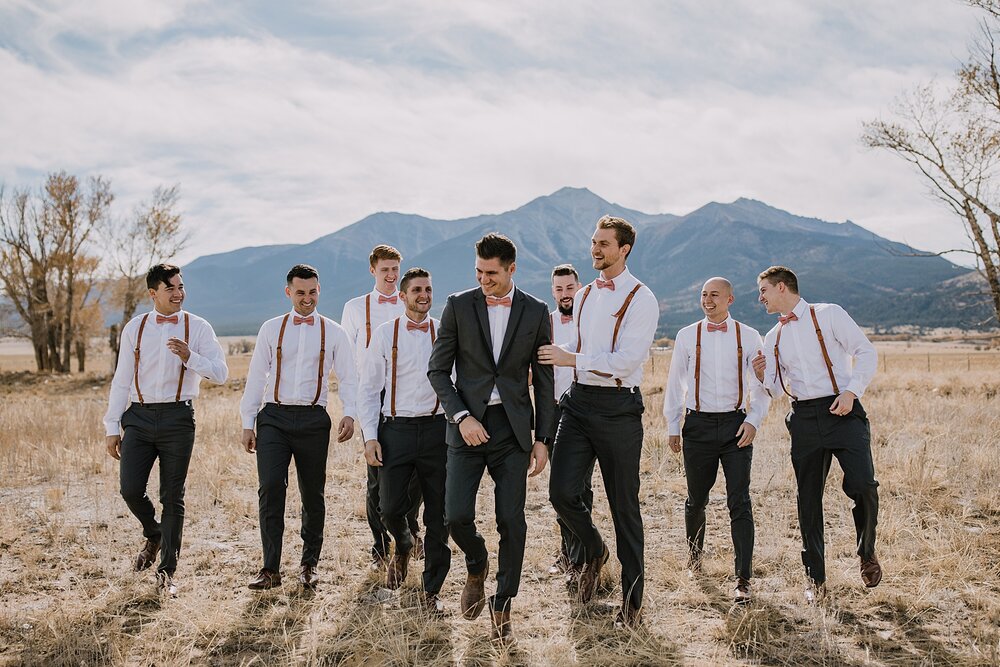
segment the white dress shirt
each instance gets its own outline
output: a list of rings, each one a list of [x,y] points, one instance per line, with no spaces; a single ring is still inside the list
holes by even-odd
[[[854,321],[841,306],[834,304],[809,304],[801,298],[792,311],[799,318],[782,326],[779,354],[784,385],[795,399],[805,400],[835,395],[809,309],[810,305],[814,306],[817,318],[832,364],[839,391],[850,391],[860,398],[864,393],[877,368],[877,351]],[[766,334],[764,346],[767,362],[764,383],[771,396],[776,397],[784,393],[776,373],[774,347],[778,329],[777,325]]]
[[[642,379],[642,370],[655,334],[659,314],[657,300],[649,288],[643,284],[633,298],[620,328],[615,349],[611,349],[616,320],[614,316],[621,308],[628,295],[639,282],[627,269],[613,279],[616,289],[598,288],[595,282],[581,310],[581,303],[588,287],[581,288],[575,295],[574,317],[580,319],[579,326],[583,344],[575,360],[578,382],[589,385],[616,387],[619,378],[622,387],[638,387]],[[563,348],[575,354],[576,340]],[[603,373],[611,377],[602,377],[596,373]]]
[[[510,317],[511,307],[498,306],[490,307],[487,304],[487,310],[490,327],[490,333],[492,341],[493,354],[494,362],[498,362]],[[494,384],[489,401],[489,405],[501,404],[501,400],[498,388]],[[504,295],[498,298],[510,297],[513,300],[514,286],[512,283],[510,290]]]
[[[758,381],[752,367],[752,360],[763,347],[761,336],[755,329],[741,323],[740,328],[743,352],[742,366],[738,368],[739,362],[734,319],[728,316],[725,322],[727,331],[708,331],[709,319],[702,319],[699,395],[701,412],[719,413],[742,409],[747,411],[746,421],[758,429],[769,407],[770,399],[762,383]],[[664,399],[663,413],[668,422],[668,436],[680,435],[682,418],[686,409],[696,410],[694,373],[696,364],[697,322],[680,330],[677,335],[671,360]],[[743,374],[743,395],[739,408],[739,372]]]
[[[434,391],[427,377],[428,362],[432,348],[430,331],[407,330],[408,317],[404,315],[399,320],[396,372],[395,413],[396,417],[417,417],[431,415],[437,405],[439,414],[443,414]],[[392,345],[396,320],[392,320],[379,326],[373,334],[362,369],[358,398],[358,412],[364,440],[377,439],[379,412],[387,417],[392,415]],[[431,322],[435,332],[439,331],[440,321],[433,318],[426,318],[423,322]],[[386,392],[384,402],[379,399],[384,388]]]
[[[319,371],[319,355],[321,348],[319,317],[323,317],[326,324],[326,348],[318,405],[327,406],[330,368],[334,369],[339,382],[338,392],[343,406],[344,416],[356,417],[357,373],[350,342],[344,329],[334,321],[313,312],[313,324],[294,325],[295,311],[289,313],[282,343],[282,364],[278,398],[282,405],[311,405],[316,394]],[[274,388],[276,351],[283,315],[268,320],[261,326],[249,367],[245,389],[240,405],[243,428],[248,429],[254,428],[256,417],[264,402],[274,402]]]
[[[382,324],[401,316],[405,316],[405,305],[395,292],[391,295],[384,295],[375,288],[371,292],[354,298],[345,303],[342,314],[341,323],[351,342],[358,373],[360,374],[363,364],[366,347],[366,299],[370,299],[370,327],[373,335],[376,328]],[[396,297],[396,303],[379,303],[379,297],[386,298]]]
[[[180,399],[185,402],[198,396],[201,377],[217,384],[225,382],[229,374],[224,353],[210,324],[204,319],[184,311],[177,312],[177,323],[156,324],[157,311],[153,311],[137,316],[128,322],[122,330],[118,362],[111,386],[108,409],[104,421],[107,435],[121,435],[120,420],[130,402],[139,402],[134,380],[135,366],[134,353],[139,326],[144,316],[148,315],[140,346],[139,387],[145,404],[177,401],[177,388],[182,365],[181,359],[167,348],[166,343],[171,336],[184,340],[184,316],[189,315],[189,341],[190,357],[187,363]]]
[[[563,325],[562,321],[561,312],[557,309],[549,314],[552,327],[552,344],[562,346],[571,346],[570,351],[575,350],[576,334],[575,321],[571,320]],[[554,389],[555,399],[557,403],[573,381],[573,369],[568,367],[554,366]]]

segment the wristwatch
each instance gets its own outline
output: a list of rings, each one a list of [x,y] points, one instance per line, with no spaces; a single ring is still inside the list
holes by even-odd
[[[538,438],[538,441],[547,446],[551,445],[553,442],[553,438],[549,437],[540,437],[542,438]]]
[[[465,419],[471,416],[471,412],[466,412],[466,413],[462,415],[462,416],[455,420],[455,424],[458,425]]]

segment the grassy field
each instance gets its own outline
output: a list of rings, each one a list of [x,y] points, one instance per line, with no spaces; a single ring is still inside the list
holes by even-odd
[[[873,425],[873,450],[881,495],[878,553],[887,574],[878,589],[864,590],[858,577],[849,501],[840,490],[841,474],[834,465],[826,501],[829,600],[819,606],[804,605],[792,475],[782,418],[788,404],[776,400],[755,445],[752,488],[757,531],[754,604],[731,608],[731,546],[721,478],[711,498],[705,571],[689,579],[683,537],[684,476],[680,457],[668,451],[661,405],[669,352],[651,358],[643,388],[647,404],[641,499],[645,519],[647,574],[645,624],[637,632],[613,630],[613,604],[619,600],[617,564],[613,557],[596,600],[584,608],[573,603],[560,580],[545,575],[559,542],[555,518],[546,498],[547,474],[528,482],[528,548],[521,591],[514,604],[515,647],[499,651],[487,641],[488,617],[467,623],[456,611],[466,569],[457,548],[443,594],[449,614],[442,620],[426,618],[415,608],[420,566],[413,567],[402,591],[390,594],[367,568],[368,529],[364,519],[364,467],[360,440],[330,447],[326,539],[320,567],[325,582],[314,595],[305,595],[292,583],[300,549],[297,490],[289,487],[283,588],[255,595],[244,584],[260,565],[255,461],[239,448],[238,404],[248,357],[231,357],[231,379],[225,387],[204,386],[197,408],[198,438],[188,482],[185,542],[177,575],[179,598],[160,599],[151,572],[131,573],[130,564],[142,541],[139,528],[118,494],[117,464],[105,454],[101,421],[108,391],[106,374],[34,377],[29,356],[0,355],[0,665],[204,664],[649,665],[999,665],[1000,654],[1000,354],[886,345],[880,371],[864,400]],[[487,481],[479,503],[482,529],[495,555],[491,484]],[[606,537],[614,534],[599,481],[596,518]],[[92,367],[107,368],[107,359],[95,358]],[[155,470],[149,494],[156,495]]]

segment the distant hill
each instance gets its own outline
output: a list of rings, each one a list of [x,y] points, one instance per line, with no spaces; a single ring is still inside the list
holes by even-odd
[[[630,270],[651,288],[660,302],[660,335],[670,335],[701,315],[697,296],[704,279],[719,274],[735,282],[737,295],[734,316],[764,330],[774,322],[756,301],[756,275],[769,265],[781,263],[796,269],[804,298],[814,301],[835,301],[848,309],[862,325],[883,328],[908,324],[922,326],[974,326],[988,316],[987,303],[977,295],[983,287],[975,274],[940,257],[912,257],[913,248],[886,240],[850,222],[834,223],[797,216],[754,200],[742,198],[728,204],[710,203],[686,215],[648,214],[605,201],[587,189],[564,188],[508,212],[447,221],[397,213],[377,213],[309,243],[253,247],[197,258],[184,268],[189,310],[209,318],[220,334],[254,334],[262,321],[288,309],[283,292],[284,276],[292,265],[303,261],[319,268],[322,286],[321,311],[338,320],[345,301],[372,288],[366,259],[373,245],[388,242],[404,254],[403,268],[420,265],[433,273],[438,313],[447,294],[475,285],[473,243],[487,231],[498,230],[513,239],[518,247],[516,282],[522,288],[551,303],[549,281],[552,266],[569,261],[579,269],[584,283],[595,277],[589,254],[590,239],[596,220],[605,213],[621,216],[638,226],[638,239],[629,261]]]

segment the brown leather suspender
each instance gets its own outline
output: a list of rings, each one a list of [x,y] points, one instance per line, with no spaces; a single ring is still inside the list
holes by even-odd
[[[144,405],[144,400],[139,385],[139,366],[141,341],[144,328],[149,317],[149,312],[143,316],[140,323],[134,350],[134,382],[137,395],[140,405]]]
[[[734,320],[735,327],[738,363],[737,367],[738,385],[738,399],[735,408],[737,410],[741,409],[743,398],[743,353],[740,323]],[[702,322],[699,321],[696,331],[696,355],[694,376],[695,380],[695,410],[700,412],[700,366],[701,356]]]
[[[140,405],[144,405],[144,401],[139,384],[139,372],[140,350],[142,337],[146,323],[149,317],[150,313],[143,315],[137,334],[136,343],[134,350],[134,383],[137,395]],[[186,367],[182,361],[175,398],[175,402],[180,402],[184,376],[185,378]],[[189,343],[190,333],[190,323],[189,314],[184,312],[184,340],[185,344]]]
[[[396,414],[395,402],[397,386],[397,371],[398,349],[399,327],[401,316],[394,321],[393,342],[391,352],[391,381],[390,404],[390,416],[395,418]],[[436,334],[433,319],[429,319],[429,330],[432,346],[436,340]],[[432,416],[436,414],[440,406],[440,399],[436,398],[435,405],[432,411]]]
[[[642,283],[638,283],[627,296],[620,309],[612,315],[616,319],[610,351],[613,353],[615,349],[619,332],[626,313],[631,302],[636,294],[643,285]],[[579,353],[582,347],[582,339],[580,333],[580,329],[582,318],[583,307],[590,292],[593,286],[593,282],[586,287],[580,304],[579,312],[574,315],[577,323],[577,333],[578,337],[576,353]],[[612,374],[591,370],[590,372],[601,377],[608,378],[612,378]],[[621,389],[622,383],[620,378],[614,378],[617,386]],[[574,368],[574,380],[577,380],[577,374]]]
[[[819,344],[835,395],[839,395],[840,391],[836,381],[831,359],[828,353],[822,333],[819,325],[814,306],[810,305],[810,312]],[[783,381],[779,357],[779,348],[781,332],[784,325],[779,323],[776,336],[774,351],[776,371],[775,376],[785,394],[794,400],[799,400],[789,392]]]
[[[281,404],[279,397],[279,389],[281,373],[282,357],[282,349],[283,339],[290,313],[283,316],[276,348],[276,365],[274,389],[274,402],[279,405]],[[325,320],[322,316],[318,315],[320,325],[321,343],[318,368],[317,385],[316,393],[313,400],[310,405],[316,405],[320,397],[321,393],[326,349]]]
[[[365,312],[366,320],[365,324],[366,328],[366,339],[365,348],[367,349],[370,345],[372,331],[371,322],[371,295],[370,293],[366,295],[365,302]]]

